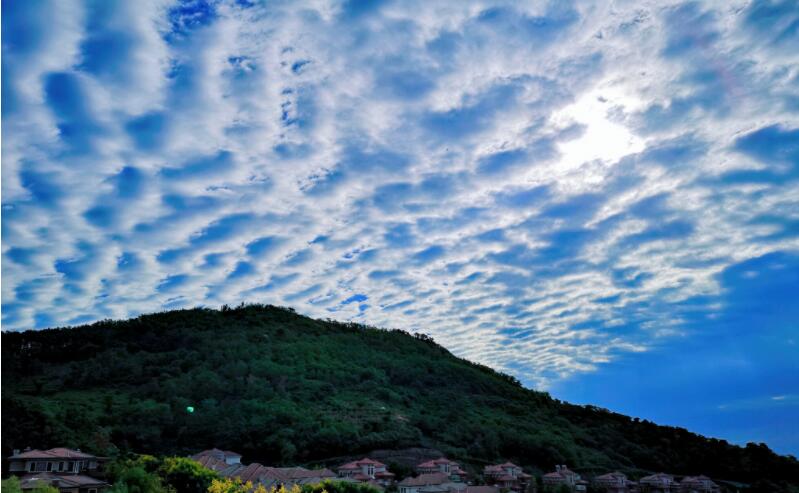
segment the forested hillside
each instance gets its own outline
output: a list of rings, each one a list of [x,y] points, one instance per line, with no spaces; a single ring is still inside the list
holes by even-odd
[[[144,316],[126,321],[107,321],[80,327],[2,334],[2,445],[4,457],[14,448],[72,446],[108,455],[127,450],[157,454],[183,454],[214,446],[239,451],[249,460],[273,464],[300,464],[382,448],[435,447],[473,467],[503,458],[540,471],[564,463],[587,473],[619,469],[635,475],[648,471],[666,471],[677,474],[707,474],[717,478],[750,482],[762,478],[793,481],[799,478],[799,463],[793,458],[776,455],[764,445],[734,446],[722,440],[704,438],[683,429],[660,426],[592,407],[575,406],[552,399],[548,394],[523,388],[514,378],[456,357],[424,336],[306,318],[286,309],[267,306],[246,306],[218,311],[206,309],[182,310]]]

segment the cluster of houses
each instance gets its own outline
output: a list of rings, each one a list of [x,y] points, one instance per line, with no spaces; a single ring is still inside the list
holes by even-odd
[[[339,465],[335,472],[329,469],[273,468],[257,464],[241,465],[239,454],[212,449],[201,452],[193,456],[195,460],[223,475],[270,486],[316,483],[329,479],[367,483],[381,490],[395,484],[399,493],[534,493],[537,487],[534,476],[524,472],[520,466],[509,462],[484,467],[483,474],[484,485],[474,485],[469,479],[468,473],[456,462],[444,457],[420,463],[415,467],[416,475],[395,483],[395,476],[384,464],[369,457]],[[595,489],[610,493],[720,493],[720,487],[707,476],[690,476],[678,481],[671,475],[660,473],[644,477],[636,482],[629,479],[623,473],[617,472],[600,475],[589,482],[565,465],[557,465],[555,471],[542,475],[543,490],[559,491],[565,486],[572,492],[585,492],[591,484]]]
[[[369,484],[380,490],[396,486],[397,493],[535,493],[537,486],[534,476],[526,473],[519,466],[509,462],[484,467],[483,474],[484,485],[475,485],[460,464],[444,457],[419,463],[415,468],[416,475],[398,481],[385,464],[369,458],[348,462],[337,467],[335,471],[327,468],[309,469],[302,467],[270,467],[256,463],[242,464],[241,455],[231,451],[211,449],[194,454],[191,458],[222,476],[262,485],[267,488],[320,483],[326,480],[334,480]],[[44,485],[54,486],[62,493],[103,493],[110,485],[104,479],[104,464],[108,459],[66,448],[16,451],[8,458],[9,472],[20,477],[21,489],[29,491]],[[658,473],[631,482],[624,473],[616,472],[596,476],[590,483],[564,465],[557,465],[555,471],[542,475],[542,489],[559,492],[565,488],[573,492],[585,492],[591,486],[607,493],[720,493],[720,487],[707,476],[689,476],[677,481],[673,475]]]
[[[680,481],[675,480],[674,476],[667,474],[659,473],[643,477],[636,481],[629,480],[625,474],[618,472],[609,473],[594,477],[591,483],[582,479],[580,475],[570,470],[564,465],[557,465],[556,471],[543,475],[543,485],[552,489],[560,488],[564,484],[572,491],[579,492],[586,491],[589,484],[593,484],[594,488],[609,493],[720,493],[720,487],[707,476],[686,476]]]

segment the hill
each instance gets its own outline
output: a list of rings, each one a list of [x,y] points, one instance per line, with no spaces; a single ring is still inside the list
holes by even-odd
[[[237,308],[180,310],[143,316],[127,321],[104,321],[88,326],[2,334],[2,451],[5,458],[15,448],[63,445],[105,453],[128,450],[158,454],[183,454],[214,446],[238,450],[249,460],[273,464],[299,464],[382,449],[433,447],[476,468],[493,460],[510,459],[539,472],[562,462],[587,473],[621,469],[635,476],[654,470],[681,474],[707,474],[717,478],[750,482],[761,479],[797,481],[799,464],[795,458],[776,455],[763,444],[739,447],[722,440],[705,438],[680,428],[660,426],[591,406],[575,406],[521,386],[515,378],[456,357],[426,336],[307,318],[286,309],[269,306],[244,306]]]

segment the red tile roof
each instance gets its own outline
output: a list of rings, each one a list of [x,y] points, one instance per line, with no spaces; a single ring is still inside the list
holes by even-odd
[[[693,477],[690,476],[686,477],[681,481],[681,485],[690,486],[704,487],[708,486],[712,487],[717,486],[709,477],[702,475]]]
[[[20,482],[21,489],[35,489],[42,481],[52,485],[57,480],[61,486],[76,487],[81,488],[91,486],[100,486],[109,484],[104,481],[84,475],[63,475],[44,472],[27,475],[23,477]]]
[[[240,458],[243,456],[233,451],[225,451],[215,448],[212,449],[204,450],[191,457],[196,458],[206,456],[212,456],[217,458],[224,461],[227,457],[233,457]]]
[[[674,483],[674,479],[673,476],[663,473],[658,473],[644,477],[639,480],[639,483],[650,485],[669,485]]]
[[[272,469],[281,473],[287,478],[291,480],[297,479],[318,478],[331,478],[336,477],[336,474],[332,471],[328,469],[318,469],[312,470],[301,467],[294,467],[290,468],[272,468]]]
[[[76,450],[65,448],[53,448],[45,450],[40,450],[36,449],[23,452],[9,457],[9,459],[66,459],[89,459],[96,458],[96,456]]]
[[[457,465],[457,463],[443,457],[438,459],[427,461],[417,465],[417,468],[430,468],[435,467],[440,464],[452,464]]]
[[[565,466],[561,466],[560,470],[548,473],[543,475],[543,478],[554,479],[558,479],[560,478],[565,479],[570,476],[580,476],[575,472],[570,470]]]
[[[222,461],[211,455],[202,455],[198,456],[194,456],[192,459],[199,463],[203,466],[209,469],[216,471],[221,471],[229,466],[226,462]]]
[[[265,477],[269,477],[272,469],[257,463],[252,463],[237,471],[232,474],[233,477],[238,477],[244,482],[252,481],[255,482],[260,478]]]
[[[339,470],[351,470],[360,469],[364,465],[372,465],[376,467],[385,467],[385,464],[378,461],[367,458],[362,459],[347,463],[343,465],[338,467]]]
[[[403,480],[398,484],[401,486],[422,486],[443,484],[449,481],[449,476],[445,473],[430,473],[426,474],[421,474],[416,477],[410,477]]]
[[[627,478],[625,474],[617,471],[613,472],[607,473],[599,476],[598,475],[596,479],[604,478],[607,479],[623,478],[625,479]]]
[[[383,466],[386,465],[378,461],[370,459],[371,458],[364,458],[356,462],[359,464],[370,464],[378,466]]]

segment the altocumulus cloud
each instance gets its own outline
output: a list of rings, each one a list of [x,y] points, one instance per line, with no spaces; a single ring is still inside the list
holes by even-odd
[[[739,267],[760,258],[772,258],[777,270],[799,246],[799,69],[796,2],[727,1],[714,3],[613,2],[295,2],[150,0],[137,2],[3,2],[2,296],[4,329],[19,329],[78,323],[169,308],[260,302],[295,306],[302,313],[429,333],[456,353],[515,374],[531,385],[549,386],[632,354],[678,346],[702,333],[704,319],[716,331],[732,316],[725,303],[750,277]],[[798,388],[774,388],[773,394],[795,395]]]

